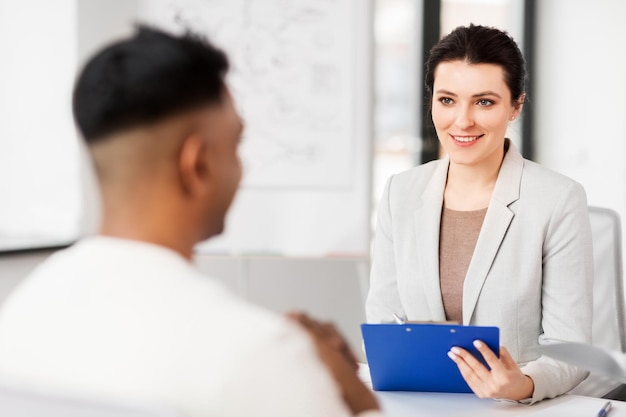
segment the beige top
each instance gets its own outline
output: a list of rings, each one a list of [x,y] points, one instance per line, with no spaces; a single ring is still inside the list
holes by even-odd
[[[483,222],[487,208],[473,211],[457,211],[448,209],[444,207],[442,213],[440,231],[439,256],[439,266],[440,284],[443,304],[447,320],[463,323],[463,287],[465,278]]]

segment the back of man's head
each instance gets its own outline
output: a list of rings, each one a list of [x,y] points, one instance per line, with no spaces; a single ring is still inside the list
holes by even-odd
[[[224,80],[228,65],[227,57],[205,39],[189,33],[177,36],[140,25],[135,35],[104,48],[88,62],[76,82],[73,100],[73,109],[76,123],[87,144],[95,167],[102,197],[102,217],[100,233],[166,245],[190,257],[193,244],[222,232],[225,215],[234,197],[242,173],[237,151],[242,125]]]
[[[92,144],[121,131],[153,123],[170,116],[209,104],[219,103],[223,95],[225,74],[228,69],[228,61],[224,53],[202,38],[191,33],[177,37],[155,29],[140,25],[134,36],[111,45],[102,50],[88,62],[77,80],[73,96],[73,110],[76,123],[87,144]]]

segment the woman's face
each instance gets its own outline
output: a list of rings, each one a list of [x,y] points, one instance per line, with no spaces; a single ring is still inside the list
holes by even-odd
[[[503,67],[495,64],[470,64],[464,61],[441,62],[435,70],[432,109],[432,118],[439,139],[445,151],[449,154],[452,163],[471,166],[486,164],[500,164],[504,154],[503,145],[508,123],[519,115],[521,104],[514,106],[511,99],[511,94],[505,80]]]

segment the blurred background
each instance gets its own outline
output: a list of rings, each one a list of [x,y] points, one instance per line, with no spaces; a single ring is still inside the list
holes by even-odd
[[[374,237],[376,207],[386,179],[394,173],[438,157],[438,147],[424,103],[423,66],[427,52],[439,38],[457,26],[472,23],[498,27],[509,32],[523,49],[529,70],[528,95],[522,116],[507,133],[526,157],[575,179],[585,187],[590,205],[608,207],[626,216],[626,49],[626,2],[619,0],[231,0],[0,0],[0,301],[39,262],[57,249],[97,230],[99,201],[91,167],[74,129],[70,111],[71,91],[76,73],[88,57],[104,45],[132,32],[134,22],[145,21],[176,31],[185,25],[205,32],[228,52],[234,65],[229,81],[244,117],[251,122],[249,146],[242,150],[248,173],[223,237],[198,246],[196,261],[201,270],[215,276],[244,297],[278,311],[300,309],[337,322],[356,347],[360,344],[358,324],[364,320],[363,302],[367,289],[370,248]],[[263,108],[276,110],[262,115]]]

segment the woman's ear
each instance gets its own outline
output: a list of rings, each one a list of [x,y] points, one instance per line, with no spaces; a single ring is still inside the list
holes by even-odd
[[[178,160],[178,171],[183,193],[190,196],[195,195],[206,190],[206,182],[209,176],[208,158],[206,158],[207,146],[202,137],[196,133],[192,133],[183,140],[180,150]]]
[[[526,94],[524,93],[523,92],[515,102],[513,106],[513,110],[509,120],[513,121],[518,118],[521,113],[522,108],[525,100]]]

